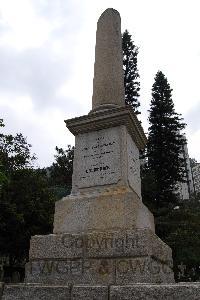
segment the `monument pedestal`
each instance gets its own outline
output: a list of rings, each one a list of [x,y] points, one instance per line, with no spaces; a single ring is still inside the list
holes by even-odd
[[[138,283],[161,283],[174,282],[172,267],[172,258],[171,249],[155,235],[154,220],[153,216],[142,202],[141,193],[139,150],[145,144],[145,137],[139,122],[130,108],[120,107],[94,113],[66,121],[68,127],[75,136],[76,149],[75,150],[72,194],[56,202],[54,221],[54,234],[46,236],[35,236],[31,240],[29,259],[26,270],[26,282],[30,283],[58,285],[77,285],[81,284],[88,285],[118,285]]]
[[[87,233],[95,231],[123,230],[145,228],[149,228],[153,233],[155,230],[153,216],[146,206],[141,201],[137,194],[129,188],[118,185],[117,187],[109,186],[105,189],[101,189],[98,191],[93,191],[76,195],[71,195],[56,202],[54,221],[54,234],[71,233],[81,233],[79,232]]]

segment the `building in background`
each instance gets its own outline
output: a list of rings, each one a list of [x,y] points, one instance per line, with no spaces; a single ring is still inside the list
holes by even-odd
[[[175,193],[177,193],[178,194],[180,199],[183,200],[189,200],[194,193],[200,193],[200,163],[197,163],[195,159],[191,159],[189,156],[188,152],[187,141],[185,135],[182,135],[182,140],[183,138],[185,142],[184,145],[182,149],[181,157],[184,158],[184,165],[185,181],[183,182],[178,182],[176,188]],[[143,167],[148,163],[148,161],[146,157],[144,158],[142,154],[140,160],[140,166]]]
[[[192,168],[192,174],[194,186],[194,192],[197,193],[195,194],[200,193],[200,163],[195,163],[195,164]]]
[[[194,188],[193,177],[190,160],[188,152],[186,137],[183,134],[183,137],[182,137],[185,141],[182,151],[182,154],[181,154],[184,159],[184,166],[185,178],[185,182],[179,182],[178,185],[178,191],[177,191],[179,195],[181,200],[185,200],[189,199],[194,192]]]

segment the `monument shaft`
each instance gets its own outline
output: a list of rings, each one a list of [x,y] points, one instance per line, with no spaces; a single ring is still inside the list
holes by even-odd
[[[121,31],[121,21],[119,13],[113,9],[108,9],[100,16],[97,26],[96,39],[95,60],[94,71],[93,88],[92,109],[95,110],[119,106],[124,106],[124,92],[123,69],[122,42]]]

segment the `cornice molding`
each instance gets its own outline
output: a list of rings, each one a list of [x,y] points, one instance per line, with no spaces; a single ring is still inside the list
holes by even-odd
[[[124,107],[120,107],[94,112],[92,112],[87,115],[70,119],[65,121],[67,127],[73,135],[77,136],[76,135],[102,129],[114,127],[122,125],[126,126],[129,133],[133,139],[139,149],[144,149],[147,142],[147,139],[144,132],[140,122],[137,118],[131,107],[126,107],[122,106]]]

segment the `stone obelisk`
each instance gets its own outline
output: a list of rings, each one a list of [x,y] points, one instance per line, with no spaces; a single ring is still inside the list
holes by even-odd
[[[47,236],[36,236],[32,238],[30,250],[30,261],[27,267],[26,278],[27,282],[55,284],[115,284],[141,282],[164,282],[173,281],[173,273],[171,269],[171,249],[160,240],[155,234],[153,216],[142,202],[140,173],[139,150],[145,148],[146,138],[140,123],[130,107],[125,106],[124,95],[120,15],[115,9],[108,9],[101,15],[97,26],[93,89],[92,110],[88,115],[65,121],[68,128],[75,136],[75,149],[73,169],[72,191],[70,195],[56,202],[54,221],[54,234]],[[159,268],[159,272],[153,275],[152,266]],[[140,270],[141,265],[144,270]]]
[[[200,286],[167,284],[174,281],[172,267],[172,256],[171,249],[155,235],[154,218],[142,201],[141,192],[139,149],[145,148],[146,138],[140,123],[131,108],[124,105],[124,97],[120,17],[118,12],[113,9],[107,9],[100,17],[97,27],[93,89],[92,109],[88,115],[64,121],[68,128],[75,136],[75,149],[73,170],[72,191],[70,195],[56,202],[55,209],[53,234],[32,237],[30,245],[29,262],[26,266],[26,284],[17,286],[8,285],[5,289],[3,300],[30,299],[114,299],[135,299],[137,294],[137,299],[200,299],[199,293]],[[176,298],[177,293],[182,293],[180,298]]]
[[[154,228],[154,217],[142,202],[140,173],[139,150],[145,148],[146,138],[140,123],[131,108],[124,105],[124,98],[120,17],[118,12],[113,9],[107,9],[101,16],[98,22],[97,28],[92,109],[88,115],[65,121],[68,128],[75,136],[75,152],[73,170],[72,191],[70,195],[56,202],[53,234],[32,237],[30,245],[29,262],[26,267],[26,280],[24,285],[6,285],[3,300],[42,299],[71,299],[75,300],[90,299],[141,299],[178,299],[189,300],[200,299],[200,286],[190,284],[178,285],[165,283],[173,283],[172,258],[171,249],[156,236]]]
[[[111,8],[106,10],[101,16],[98,21],[97,28],[96,38],[95,59],[94,71],[93,88],[92,107],[93,111],[102,109],[106,108],[110,108],[120,106],[124,106],[124,94],[123,71],[122,49],[121,26],[121,21],[119,13],[115,10]]]

